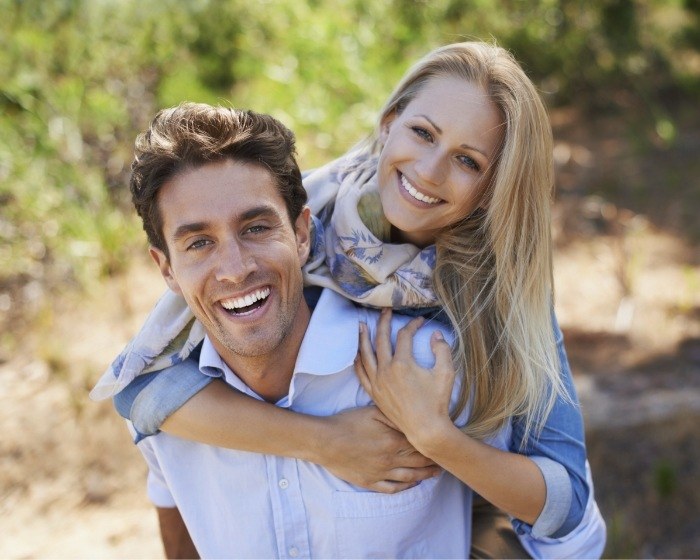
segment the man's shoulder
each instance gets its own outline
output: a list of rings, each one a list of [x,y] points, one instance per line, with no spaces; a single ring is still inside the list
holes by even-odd
[[[429,337],[436,329],[443,333],[448,341],[452,341],[453,337],[453,331],[449,325],[434,314],[426,316],[420,313],[409,314],[401,311],[392,311],[392,316],[391,320],[392,328],[392,334],[395,335],[397,331],[405,326],[411,321],[423,316],[424,322],[417,331],[416,337],[423,336],[427,333]],[[382,310],[357,306],[361,320],[369,325],[375,325],[378,323]]]
[[[307,332],[308,336],[310,332],[317,337],[319,333],[319,327],[323,332],[327,329],[339,334],[347,335],[348,330],[358,331],[358,320],[368,325],[370,334],[373,340],[376,334],[376,329],[380,316],[381,310],[362,306],[326,287],[318,292],[312,292],[318,295],[312,318],[312,327]],[[418,330],[414,339],[414,349],[417,359],[427,353],[432,358],[432,352],[430,348],[430,338],[437,329],[442,333],[446,341],[451,344],[454,339],[451,327],[434,316],[426,319],[422,326]],[[395,344],[397,332],[416,317],[398,312],[393,312],[391,322],[392,340]],[[305,297],[310,298],[305,290]]]

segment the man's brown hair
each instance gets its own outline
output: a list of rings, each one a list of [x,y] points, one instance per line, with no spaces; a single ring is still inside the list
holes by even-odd
[[[168,254],[167,245],[163,236],[162,221],[156,198],[160,187],[183,171],[226,159],[260,165],[271,173],[286,205],[290,221],[294,224],[307,200],[295,154],[295,141],[293,133],[280,122],[271,116],[247,110],[191,103],[184,103],[176,107],[161,110],[152,121],[147,131],[137,136],[130,185],[133,203],[141,219],[150,244]]]

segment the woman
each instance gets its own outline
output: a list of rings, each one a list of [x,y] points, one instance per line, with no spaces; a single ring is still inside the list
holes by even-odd
[[[516,528],[534,539],[565,536],[579,526],[589,500],[582,424],[557,325],[552,328],[552,275],[549,209],[553,184],[550,129],[544,108],[528,77],[506,51],[483,43],[462,43],[435,50],[410,69],[381,112],[375,140],[310,175],[305,182],[313,211],[317,216],[315,257],[305,268],[307,283],[333,288],[361,304],[427,313],[438,308],[455,332],[453,361],[461,382],[459,405],[448,416],[455,420],[469,404],[469,420],[462,432],[470,450],[491,454],[481,442],[511,429],[510,453],[495,454],[479,465],[503,465],[497,477],[492,469],[477,469],[429,449],[440,464],[516,518]],[[129,384],[115,402],[145,435],[161,427],[178,435],[238,449],[292,456],[320,463],[342,478],[377,490],[398,491],[416,482],[416,473],[403,469],[379,470],[362,480],[334,453],[315,445],[356,426],[357,417],[313,419],[245,398],[200,375],[193,360],[176,366],[179,370],[133,378],[149,365],[151,372],[188,356],[204,335],[181,303],[168,294],[161,302],[137,339],[117,361],[93,395],[107,395]],[[366,335],[362,335],[361,379],[391,420],[426,451],[403,410],[393,406],[390,394],[391,359],[385,333],[379,337],[379,373]],[[503,484],[512,467],[532,472],[532,487],[513,489]],[[431,462],[415,455],[413,465],[424,468],[421,477],[432,473]],[[355,432],[353,443],[371,441],[374,431]],[[429,419],[444,421],[445,403]],[[564,504],[555,504],[560,488],[569,494]],[[152,326],[164,323],[171,326],[160,336]],[[196,396],[160,425],[167,416],[197,392]],[[442,360],[443,379],[452,375]],[[143,352],[143,340],[155,350]],[[153,404],[153,395],[167,402]],[[430,404],[440,400],[431,392]]]

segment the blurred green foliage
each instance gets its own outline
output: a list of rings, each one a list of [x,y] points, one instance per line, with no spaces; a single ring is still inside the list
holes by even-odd
[[[370,131],[377,111],[409,64],[437,45],[468,39],[495,40],[516,54],[551,106],[576,105],[593,112],[634,108],[671,142],[675,129],[670,100],[700,92],[700,2],[696,0],[604,0],[592,3],[579,0],[207,0],[143,2],[131,0],[0,0],[0,314],[17,308],[40,292],[72,282],[77,285],[119,272],[145,242],[128,204],[127,182],[133,139],[158,109],[187,100],[231,104],[273,113],[298,133],[301,166],[315,166],[347,149]]]

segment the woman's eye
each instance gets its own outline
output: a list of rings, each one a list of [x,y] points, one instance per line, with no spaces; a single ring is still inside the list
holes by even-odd
[[[475,160],[468,156],[464,155],[461,155],[457,157],[461,164],[466,166],[476,171],[480,171],[480,167]]]
[[[421,127],[415,126],[410,128],[414,133],[415,134],[424,140],[431,142],[433,141],[433,136],[425,129]]]

